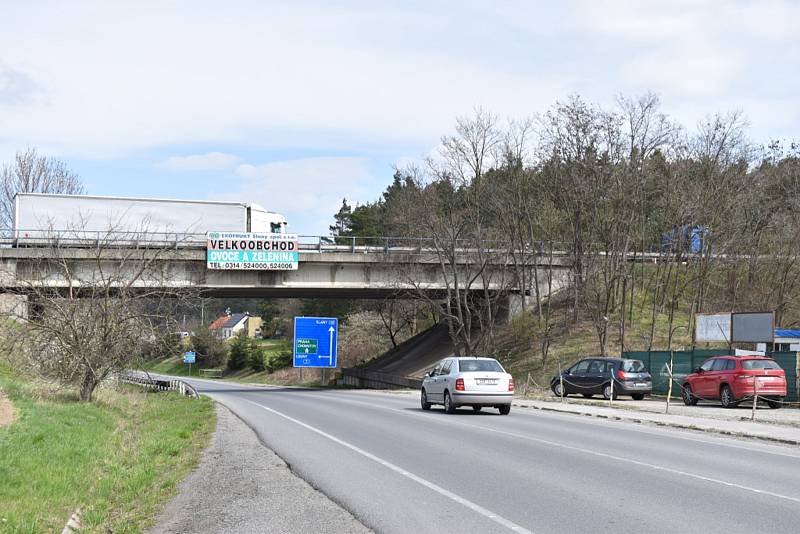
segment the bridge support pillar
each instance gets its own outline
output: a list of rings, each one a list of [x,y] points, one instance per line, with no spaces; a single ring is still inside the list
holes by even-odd
[[[510,293],[500,299],[497,311],[497,321],[502,324],[506,324],[515,317],[519,316],[525,311],[523,307],[523,300],[521,295],[517,293]]]

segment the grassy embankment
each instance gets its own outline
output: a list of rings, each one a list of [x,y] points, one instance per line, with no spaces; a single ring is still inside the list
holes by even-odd
[[[270,373],[266,371],[257,372],[249,368],[233,371],[222,368],[224,380],[245,383],[257,383],[274,385],[301,384],[308,386],[319,385],[320,381],[320,375],[318,370],[305,370],[301,383],[298,370],[289,367]],[[149,372],[175,376],[187,376],[200,377],[200,366],[192,364],[190,373],[190,365],[182,363],[181,357],[169,357],[145,363],[141,368]],[[258,340],[266,357],[267,357],[291,350],[291,341],[285,340]]]
[[[544,336],[535,314],[516,318],[498,330],[499,352],[505,366],[515,377],[518,384],[524,383],[528,375],[540,385],[546,387],[550,379],[557,371],[560,362],[563,369],[582,357],[598,355],[600,350],[598,334],[591,320],[582,315],[576,323],[572,322],[571,302],[568,294],[563,294],[553,299],[552,322],[553,326],[548,357],[543,362],[541,349]],[[626,316],[625,351],[643,351],[648,349],[651,332],[653,333],[653,350],[666,350],[668,345],[669,322],[668,307],[657,306],[653,321],[653,285],[635,288],[632,308],[628,308]],[[619,316],[612,318],[609,328],[609,355],[620,356]],[[688,326],[690,304],[687,298],[680,298],[672,324],[673,329],[679,325]],[[690,349],[692,343],[688,328],[676,328],[674,334],[672,344],[674,350]],[[651,275],[652,268],[648,268],[644,273]]]
[[[109,388],[98,391],[94,403],[81,403],[72,393],[56,392],[47,385],[22,380],[0,362],[0,385],[16,407],[19,417],[15,422],[0,429],[0,532],[60,532],[75,509],[80,507],[87,532],[140,532],[151,524],[165,502],[175,493],[177,485],[196,464],[215,427],[215,419],[212,402],[204,397],[193,399],[170,393],[145,393],[132,387],[117,391]]]

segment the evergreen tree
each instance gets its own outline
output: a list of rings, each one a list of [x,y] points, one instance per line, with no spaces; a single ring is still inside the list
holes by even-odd
[[[245,332],[240,332],[234,339],[230,346],[230,350],[227,365],[230,370],[241,370],[249,363],[251,352],[251,343]]]
[[[329,227],[330,231],[333,236],[339,236],[348,235],[352,224],[352,210],[346,199],[344,197],[339,211],[334,216],[334,224]]]

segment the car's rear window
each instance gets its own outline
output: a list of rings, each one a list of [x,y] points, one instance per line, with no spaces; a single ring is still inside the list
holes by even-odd
[[[642,372],[646,372],[645,366],[642,361],[636,360],[624,360],[622,363],[622,367],[623,371],[637,373]]]
[[[502,368],[498,362],[494,360],[459,360],[459,368],[460,372],[504,372]]]
[[[765,359],[763,360],[753,359],[751,360],[742,360],[741,363],[743,369],[748,370],[764,370],[781,369],[779,365],[773,360]]]

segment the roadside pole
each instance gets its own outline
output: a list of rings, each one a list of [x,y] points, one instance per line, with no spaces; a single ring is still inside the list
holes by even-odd
[[[560,400],[563,404],[564,400],[564,387],[563,374],[560,361],[560,357],[558,363],[559,372],[560,392]]]
[[[673,350],[670,350],[670,360],[668,368],[669,383],[666,404],[666,409],[665,413],[669,415],[669,410],[670,406],[672,389],[673,383]]]
[[[614,393],[614,385],[615,379],[613,366],[610,370],[611,381],[610,385],[611,391],[611,393],[609,397],[609,406],[613,405]]]
[[[752,421],[755,421],[757,401],[758,401],[758,378],[756,375],[754,378],[754,383],[753,385],[754,391],[751,418]]]

